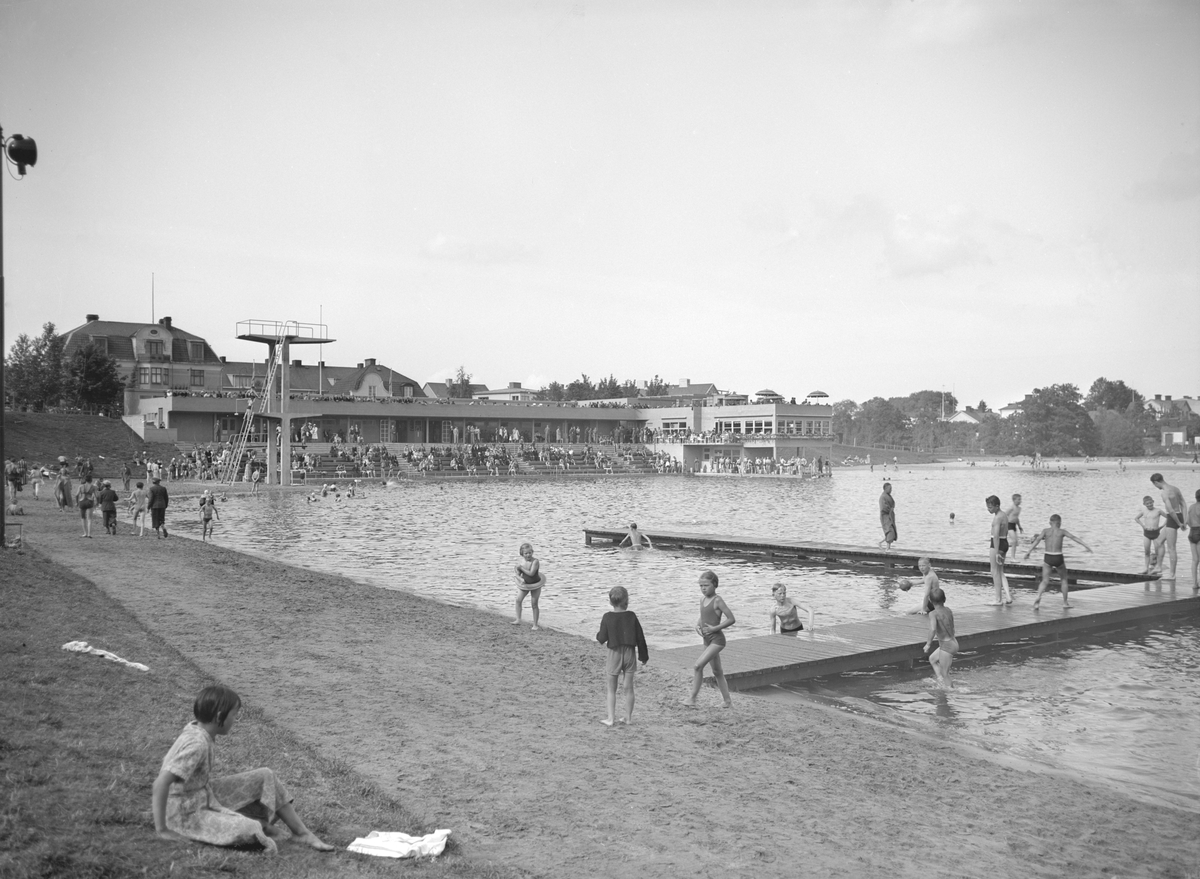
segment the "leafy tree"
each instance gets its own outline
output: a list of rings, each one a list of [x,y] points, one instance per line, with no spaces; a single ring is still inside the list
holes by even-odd
[[[119,375],[116,360],[105,353],[92,342],[75,351],[69,367],[69,387],[70,395],[79,407],[92,413],[105,409],[120,410],[123,383]]]
[[[41,411],[60,402],[64,392],[65,376],[63,357],[65,338],[57,334],[53,322],[47,322],[43,327],[43,333],[36,339],[30,339],[25,333],[18,336],[5,363],[6,375],[5,383],[15,405],[27,406],[37,411]]]
[[[1089,411],[1095,411],[1114,410],[1120,412],[1126,412],[1132,405],[1136,404],[1139,412],[1144,401],[1144,397],[1137,391],[1129,387],[1122,381],[1113,381],[1100,377],[1094,381],[1082,405]]]
[[[1121,412],[1110,410],[1101,410],[1095,413],[1095,421],[1100,441],[1100,454],[1107,456],[1136,456],[1144,453],[1143,432],[1134,421]]]
[[[646,396],[660,396],[665,394],[670,384],[655,374],[654,378],[648,382],[644,392]]]
[[[637,383],[635,380],[630,379],[622,383],[620,389],[620,396],[628,398],[639,396],[639,391]]]
[[[902,411],[890,402],[879,396],[865,402],[855,420],[858,436],[869,445],[878,443],[897,444],[902,443],[907,437],[909,426],[908,420]]]
[[[448,383],[447,389],[450,397],[457,398],[468,398],[472,397],[471,382],[472,375],[465,372],[464,366],[460,365],[457,371],[456,377],[454,381]]]
[[[991,411],[985,401],[981,400],[975,410],[980,413],[987,413]]]
[[[977,431],[977,445],[980,450],[993,454],[1005,454],[1014,452],[1017,446],[1016,437],[1016,424],[1014,418],[1005,419],[995,412],[989,411],[981,414],[981,421]]]
[[[567,386],[566,397],[569,400],[579,401],[595,399],[595,386],[586,374],[582,374],[580,379],[574,380]]]
[[[917,391],[904,398],[893,398],[890,402],[902,411],[911,422],[913,438],[917,445],[924,448],[931,449],[939,445],[939,437],[947,433],[943,428],[942,418],[953,414],[957,409],[957,400],[953,394],[932,390]]]
[[[538,392],[538,396],[544,400],[559,402],[565,400],[565,388],[560,382],[552,381],[549,385],[544,387]]]
[[[1065,455],[1076,456],[1099,454],[1100,448],[1100,437],[1096,426],[1081,404],[1081,395],[1074,384],[1060,384],[1041,389],[1035,389],[1025,402],[1023,412],[1013,417],[1016,445],[1015,451],[1021,454]]]
[[[594,394],[594,399],[608,399],[622,396],[622,386],[611,373],[608,378],[601,381],[596,387]]]
[[[851,444],[855,437],[855,420],[860,408],[856,402],[849,399],[845,399],[834,404],[832,408],[831,433],[839,438],[840,443]]]

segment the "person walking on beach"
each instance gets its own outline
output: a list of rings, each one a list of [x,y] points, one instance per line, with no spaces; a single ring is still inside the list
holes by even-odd
[[[948,677],[953,658],[959,649],[955,633],[953,613],[945,605],[945,593],[939,588],[935,588],[930,596],[935,608],[930,613],[930,635],[924,647],[924,652],[928,654],[935,639],[939,641],[939,647],[928,657],[939,684],[949,690],[952,686]]]
[[[639,550],[643,548],[654,548],[649,536],[639,531],[636,523],[630,523],[628,533],[617,546],[620,547],[629,545],[631,549]]]
[[[640,622],[635,614],[628,610],[628,592],[623,586],[616,586],[609,590],[609,599],[613,609],[603,615],[596,638],[598,642],[607,646],[606,677],[607,717],[600,723],[611,728],[616,721],[615,712],[619,678],[624,675],[624,697],[625,715],[619,722],[631,725],[635,699],[634,683],[638,660],[645,666],[648,662],[648,649]]]
[[[1163,546],[1162,521],[1167,515],[1163,510],[1156,508],[1153,496],[1143,496],[1143,506],[1135,515],[1134,520],[1143,528],[1145,567],[1142,573],[1147,575],[1159,573],[1165,550]]]
[[[202,523],[202,542],[206,542],[208,537],[212,535],[213,521],[214,516],[218,521],[220,517],[215,504],[215,497],[210,491],[205,490],[200,502],[200,508]]]
[[[240,711],[241,701],[237,693],[225,686],[210,686],[201,691],[193,703],[194,720],[185,727],[163,759],[162,767],[152,787],[152,812],[156,834],[160,839],[194,841],[220,846],[238,846],[256,843],[272,854],[278,850],[275,838],[281,832],[273,826],[277,816],[291,831],[292,839],[323,853],[335,850],[309,830],[294,810],[292,797],[270,768],[263,768],[212,779],[215,738],[229,734]]]
[[[63,463],[60,467],[58,472],[54,490],[56,501],[60,510],[65,512],[69,506],[74,506],[73,493],[72,486],[67,464]]]
[[[705,647],[694,665],[694,676],[690,697],[683,702],[687,706],[696,708],[696,700],[703,682],[704,667],[710,664],[726,708],[733,707],[719,655],[726,645],[726,639],[723,630],[735,624],[735,618],[723,599],[715,593],[719,584],[717,574],[707,569],[699,576],[699,586],[703,596],[696,631],[703,639]]]
[[[123,467],[122,477],[123,485],[123,490],[128,491],[130,490],[130,484],[132,476],[132,471],[130,463],[126,461]]]
[[[135,490],[131,494],[128,501],[132,515],[132,525],[137,528],[140,518],[140,530],[139,537],[144,537],[145,533],[148,505],[148,493],[142,481],[137,481]]]
[[[91,475],[85,475],[76,493],[76,501],[80,512],[83,529],[82,537],[91,538],[92,510],[95,505],[96,493],[96,487],[93,485]]]
[[[881,525],[883,532],[883,539],[879,544],[890,551],[892,543],[898,539],[898,535],[894,511],[896,505],[892,495],[892,487],[890,483],[883,483],[883,492],[879,499]]]
[[[775,634],[777,622],[780,634],[795,636],[805,628],[800,618],[801,611],[807,616],[809,631],[814,628],[814,615],[811,609],[800,604],[794,599],[788,597],[786,586],[781,583],[776,583],[772,588],[772,593],[775,603],[770,610],[771,633]]]
[[[153,527],[159,539],[169,537],[165,522],[165,513],[170,501],[167,489],[161,485],[161,478],[156,476],[152,480],[152,484],[148,492],[148,507],[150,511]]]
[[[1164,523],[1163,541],[1170,564],[1169,575],[1162,575],[1162,579],[1174,580],[1176,576],[1177,558],[1176,543],[1179,529],[1187,529],[1185,518],[1186,510],[1182,492],[1175,486],[1167,484],[1160,473],[1154,473],[1150,478],[1152,483],[1160,490],[1166,516]],[[1160,574],[1163,566],[1160,560]]]
[[[119,497],[109,480],[104,480],[97,496],[97,502],[102,514],[103,524],[105,532],[113,536],[117,535],[117,504]]]
[[[1008,546],[1007,536],[1008,532],[1007,516],[1001,509],[1001,503],[998,496],[992,495],[986,499],[987,510],[992,514],[990,549],[990,567],[995,589],[995,600],[988,606],[999,606],[1012,603],[1013,599],[1004,574],[1004,564]]]
[[[540,568],[540,561],[534,557],[532,545],[526,542],[520,546],[519,551],[523,561],[515,567],[517,582],[514,625],[522,623],[524,596],[529,595],[533,621],[532,630],[537,631],[539,627],[539,602],[541,589],[545,584],[545,577]]]
[[[1042,576],[1033,605],[1034,611],[1039,610],[1041,597],[1048,587],[1052,569],[1057,568],[1059,575],[1064,607],[1071,607],[1068,600],[1068,592],[1069,574],[1063,553],[1063,539],[1068,538],[1082,546],[1088,553],[1093,552],[1083,541],[1061,527],[1061,517],[1054,513],[1050,518],[1050,527],[1043,530],[1034,540],[1030,548],[1025,555],[1025,560],[1044,540],[1045,550],[1042,568]]]
[[[1019,543],[1019,534],[1023,529],[1020,524],[1020,520],[1022,496],[1015,493],[1012,497],[1013,504],[1005,513],[1007,521],[1007,535],[1009,546],[1012,552],[1012,560],[1016,562]]]

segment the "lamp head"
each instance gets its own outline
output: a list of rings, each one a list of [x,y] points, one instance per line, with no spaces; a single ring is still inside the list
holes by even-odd
[[[35,165],[37,161],[37,149],[36,142],[32,139],[19,134],[13,134],[4,145],[4,150],[9,160],[16,164],[19,175],[24,175],[26,167]]]

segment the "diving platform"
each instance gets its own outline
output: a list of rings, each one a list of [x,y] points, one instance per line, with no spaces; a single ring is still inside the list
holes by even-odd
[[[642,533],[648,535],[656,548],[687,549],[751,556],[757,555],[780,560],[794,559],[820,562],[832,566],[866,566],[880,568],[887,574],[894,571],[917,572],[917,560],[925,556],[939,573],[990,574],[990,564],[984,547],[977,557],[908,549],[901,551],[817,541],[784,539],[766,540],[758,538],[692,533],[654,531],[642,528]],[[1072,564],[1069,569],[1069,583],[1089,584],[1140,583],[1153,578],[1137,573],[1078,569]],[[1005,563],[1005,575],[1015,586],[1025,577],[1036,585],[1041,579],[1041,563]],[[626,529],[584,528],[585,544],[593,545],[598,542],[616,545],[627,535]]]

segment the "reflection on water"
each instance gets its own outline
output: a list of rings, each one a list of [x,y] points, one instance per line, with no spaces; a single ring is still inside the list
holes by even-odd
[[[585,481],[404,482],[394,487],[371,486],[363,499],[307,501],[302,493],[265,493],[261,497],[237,496],[223,506],[215,540],[225,546],[444,600],[511,613],[518,545],[530,540],[549,580],[541,601],[543,624],[591,638],[607,605],[606,593],[612,585],[626,585],[653,648],[693,644],[699,597],[697,574],[707,567],[720,573],[722,594],[738,618],[730,638],[769,632],[770,585],[783,581],[792,597],[815,610],[817,627],[899,613],[916,600],[896,590],[896,579],[863,569],[835,569],[789,561],[676,551],[634,551],[584,545],[583,527],[614,527],[636,520],[643,531],[686,531],[873,544],[880,538],[877,501],[884,474],[853,470],[829,480],[652,478]],[[955,662],[956,690],[948,695],[931,690],[921,675],[884,672],[838,678],[833,685],[841,704],[905,723],[935,724],[978,739],[990,748],[1164,791],[1198,804],[1195,737],[1178,731],[1200,729],[1200,695],[1197,691],[1200,631],[1192,627],[1152,633],[1129,641],[1100,640],[1052,654],[1021,652],[985,663]],[[1142,569],[1141,533],[1132,520],[1143,496],[1151,491],[1147,472],[1063,472],[991,467],[890,473],[902,547],[986,556],[990,520],[983,498],[1022,493],[1027,541],[1058,512],[1066,527],[1096,550],[1094,557],[1068,548],[1068,560],[1082,566],[1133,571]],[[989,600],[987,583],[947,581],[949,605],[956,608]],[[1168,477],[1190,497],[1200,485],[1200,474],[1181,469]],[[172,529],[200,531],[180,515],[190,501],[173,498]]]

